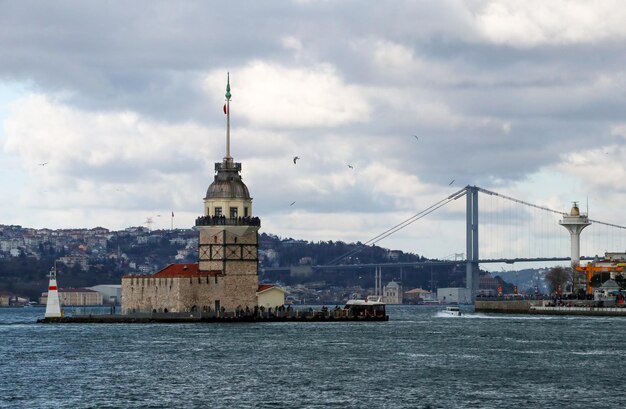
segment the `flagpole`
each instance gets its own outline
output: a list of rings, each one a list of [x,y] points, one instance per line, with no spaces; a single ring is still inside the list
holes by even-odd
[[[174,213],[172,210],[171,215],[171,231],[173,231],[173,223],[174,217]]]
[[[230,113],[229,104],[231,96],[230,90],[229,77],[229,73],[227,73],[227,84],[225,98],[226,96],[226,104],[227,126],[227,131],[226,137],[227,135],[226,146],[226,155],[225,159],[231,159],[230,152]]]

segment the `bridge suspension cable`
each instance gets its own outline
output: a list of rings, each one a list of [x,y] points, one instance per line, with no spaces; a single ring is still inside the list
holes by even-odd
[[[554,213],[562,216],[569,214],[567,212],[559,211],[527,202],[517,199],[495,192],[483,188],[477,187],[476,189],[481,192],[486,194],[496,196],[508,200],[531,207]],[[590,222],[607,226],[626,230],[626,226],[622,226],[605,222],[599,221],[600,220],[589,219]]]
[[[344,259],[360,252],[368,245],[372,245],[394,234],[451,202],[466,195],[469,189],[473,189],[491,197],[496,197],[536,210],[541,210],[540,223],[541,236],[539,240],[544,241],[543,245],[538,242],[534,245],[531,239],[533,233],[530,223],[518,229],[515,236],[519,237],[527,235],[527,240],[523,240],[527,251],[534,249],[538,252],[542,250],[550,251],[550,246],[556,246],[557,242],[548,238],[558,236],[559,224],[545,220],[543,216],[546,212],[563,217],[569,213],[548,208],[479,187],[469,185],[435,203],[361,244],[352,250],[330,261],[326,265],[330,266],[339,264]],[[494,210],[493,205],[490,201],[487,223],[492,225],[497,224],[503,227],[493,231],[500,237],[495,246],[497,253],[504,253],[499,256],[504,260],[515,258],[532,260],[532,257],[513,257],[504,255],[507,251],[504,245],[506,241],[501,238],[507,234],[505,230],[509,230],[508,235],[513,237],[510,222],[506,228],[505,213],[500,212],[498,217],[493,216]],[[597,220],[589,219],[594,224],[625,230],[626,226],[622,226]],[[511,214],[512,209],[508,208],[508,218],[521,219],[518,211],[522,209],[518,206],[515,214]],[[532,213],[530,219],[537,219],[536,213]],[[552,250],[552,254],[556,254],[556,247]],[[536,259],[549,259],[543,256]],[[544,223],[550,224],[546,229]],[[545,241],[549,241],[548,246]]]
[[[355,254],[361,251],[365,246],[376,243],[417,221],[440,208],[464,195],[466,191],[467,187],[464,188],[443,199],[432,205],[412,216],[374,237],[365,242],[360,246],[330,261],[327,265],[336,265],[342,260]]]

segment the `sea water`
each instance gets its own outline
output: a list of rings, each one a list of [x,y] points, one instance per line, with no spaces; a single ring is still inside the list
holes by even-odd
[[[45,311],[41,308],[0,309],[0,408],[400,408],[613,408],[626,406],[624,379],[626,372],[626,317],[581,317],[501,315],[477,314],[465,307],[463,317],[450,317],[441,313],[441,307],[388,306],[390,320],[386,322],[352,322],[199,324],[36,324]]]

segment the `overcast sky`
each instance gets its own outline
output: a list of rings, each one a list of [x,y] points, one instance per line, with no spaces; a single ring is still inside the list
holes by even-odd
[[[588,201],[591,217],[624,226],[626,126],[626,8],[622,1],[488,1],[326,1],[298,1],[162,2],[0,1],[0,224],[56,228],[100,226],[117,230],[154,220],[153,228],[169,228],[173,211],[175,227],[191,227],[203,210],[202,200],[225,151],[225,116],[222,111],[227,71],[231,80],[232,156],[243,165],[242,175],[252,195],[255,215],[262,218],[262,231],[307,240],[365,241],[468,184],[476,185],[557,210],[569,210],[572,200]],[[464,251],[464,200],[460,200],[378,244],[439,258]]]

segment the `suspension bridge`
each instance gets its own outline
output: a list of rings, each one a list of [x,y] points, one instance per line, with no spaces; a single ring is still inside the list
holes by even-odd
[[[311,266],[313,270],[333,269],[334,270],[374,268],[379,278],[381,268],[386,266],[401,267],[441,264],[456,265],[465,264],[466,274],[466,285],[475,295],[479,288],[479,264],[500,263],[510,264],[524,262],[558,262],[571,261],[571,244],[570,235],[561,224],[563,219],[570,213],[535,204],[476,186],[468,186],[440,200],[367,241],[363,242],[363,246],[355,249],[323,265]],[[343,264],[344,260],[356,254],[365,246],[373,245],[386,238],[429,216],[433,219],[432,214],[446,207],[452,207],[458,214],[460,207],[458,202],[465,198],[464,212],[465,216],[465,253],[453,253],[449,260],[434,260],[404,263],[352,264]],[[580,235],[580,260],[590,260],[609,252],[626,252],[626,227],[614,223],[586,218],[591,225]]]

